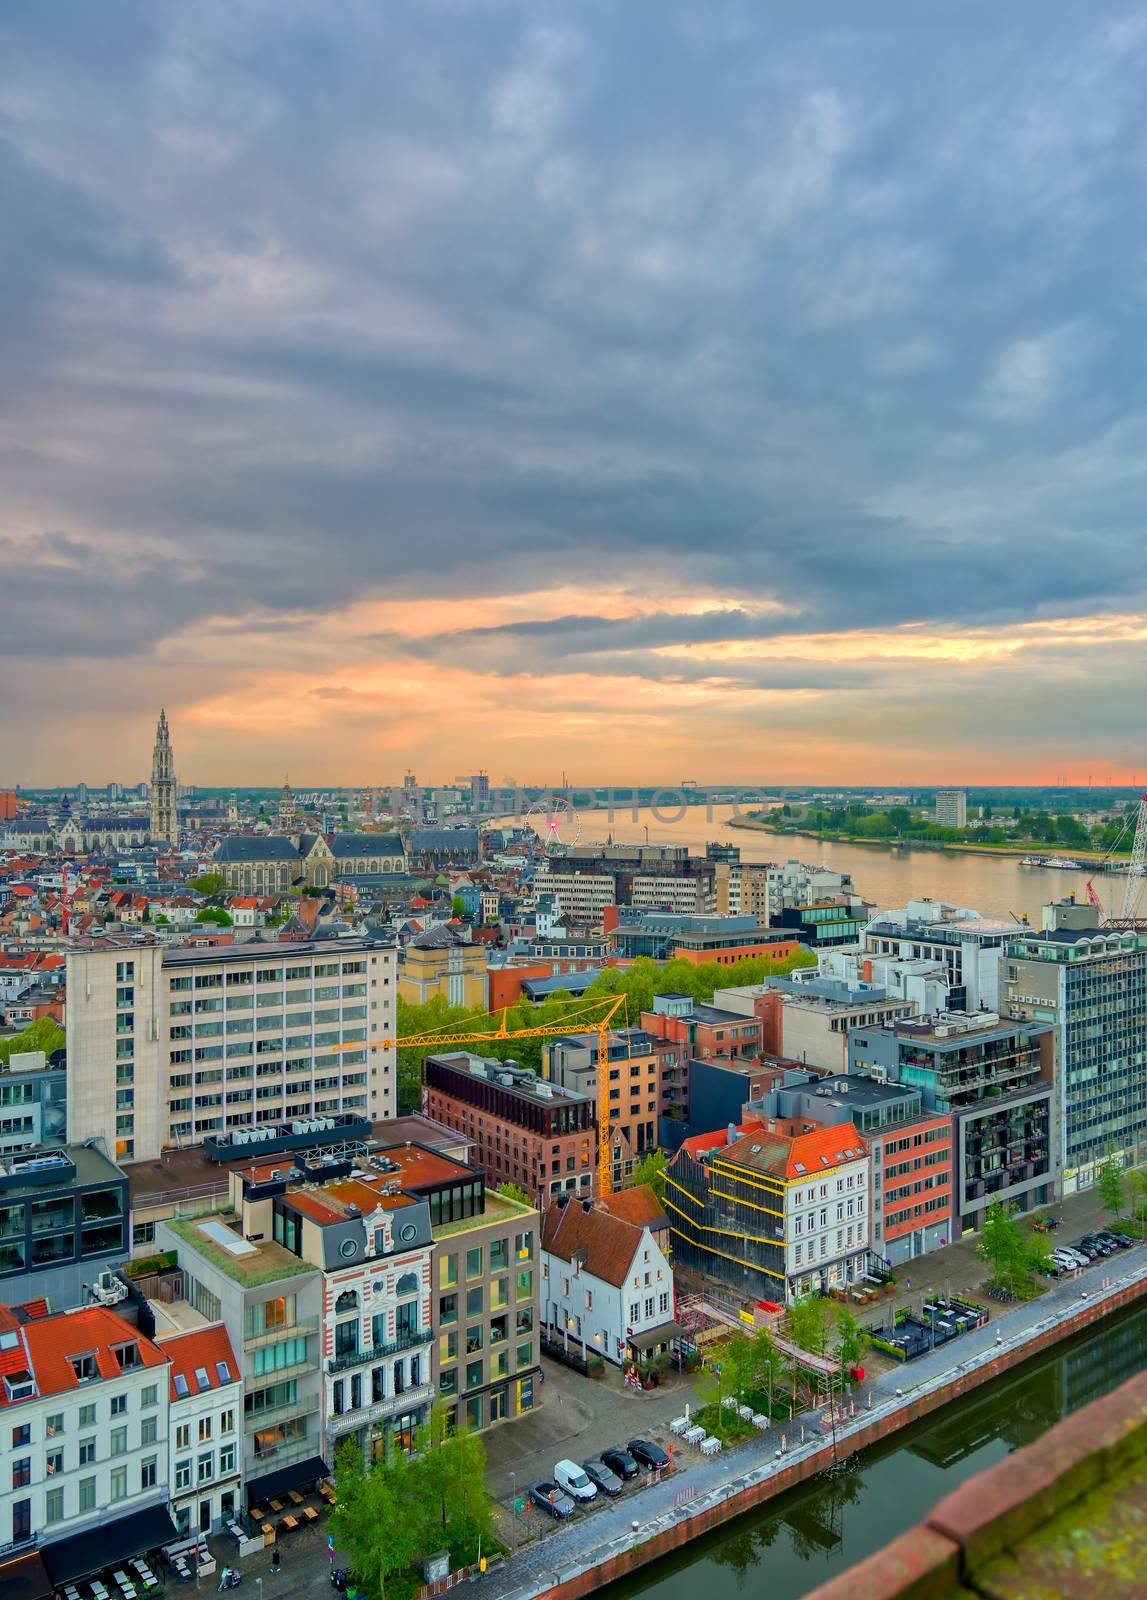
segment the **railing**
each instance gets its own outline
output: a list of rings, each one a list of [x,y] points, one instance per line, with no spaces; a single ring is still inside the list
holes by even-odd
[[[436,1391],[434,1384],[421,1384],[362,1406],[331,1415],[327,1420],[331,1433],[340,1433],[366,1424],[393,1412],[409,1407],[418,1406],[434,1399]]]
[[[278,1327],[245,1337],[243,1343],[245,1350],[252,1350],[271,1344],[281,1342],[293,1337],[311,1336],[320,1330],[320,1319],[314,1318],[296,1322],[290,1326]]]
[[[400,1335],[394,1340],[374,1344],[359,1350],[347,1352],[327,1358],[326,1369],[329,1375],[427,1345],[432,1342],[434,1335],[431,1329],[421,1329]]]

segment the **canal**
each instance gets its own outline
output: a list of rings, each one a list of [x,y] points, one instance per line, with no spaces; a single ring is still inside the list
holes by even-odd
[[[727,1593],[730,1588],[768,1593],[769,1600],[795,1600],[921,1521],[939,1500],[965,1480],[1033,1441],[1064,1416],[1106,1393],[1142,1369],[1147,1359],[1147,1307],[1118,1315],[841,1464],[835,1471],[795,1489],[722,1529],[700,1539],[612,1587],[610,1599],[693,1600],[698,1593]]]
[[[729,825],[739,813],[729,806],[687,808],[681,817],[670,806],[659,815],[646,807],[633,812],[620,804],[612,816],[603,811],[581,811],[578,817],[578,842],[645,842],[687,845],[693,853],[704,854],[707,842],[736,844],[744,862],[799,860],[851,873],[857,891],[881,909],[904,906],[911,898],[929,897],[976,910],[989,917],[1024,918],[1039,927],[1042,905],[1072,893],[1084,900],[1089,872],[1021,867],[1017,856],[984,856],[965,853],[917,850],[895,851],[882,847],[779,835]],[[1122,894],[1123,879],[1097,874],[1095,885],[1103,901]]]

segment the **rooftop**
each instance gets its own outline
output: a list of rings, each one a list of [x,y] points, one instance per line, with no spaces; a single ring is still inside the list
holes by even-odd
[[[242,944],[204,949],[189,947],[170,947],[164,951],[162,963],[164,967],[171,966],[224,963],[229,964],[273,960],[293,961],[313,955],[341,954],[346,955],[390,947],[379,940],[356,936],[342,937],[285,943],[253,940]]]
[[[540,1077],[530,1069],[523,1068],[514,1063],[481,1057],[465,1051],[456,1051],[429,1056],[426,1060],[478,1079],[484,1079],[525,1100],[543,1104],[566,1103],[581,1103],[594,1098],[562,1087]]]
[[[153,1368],[165,1365],[167,1358],[160,1348],[108,1307],[92,1306],[35,1319],[14,1330],[14,1320],[5,1309],[0,1326],[0,1366],[11,1383],[21,1371],[32,1374],[37,1395],[48,1396],[75,1390],[100,1379],[122,1379],[125,1371],[134,1367]],[[0,1385],[0,1405],[32,1397],[11,1395],[7,1385]],[[127,1367],[114,1352],[125,1347],[134,1347],[134,1361]],[[73,1367],[73,1357],[87,1362],[87,1369]]]
[[[484,1213],[444,1224],[434,1225],[433,1230],[434,1238],[438,1240],[493,1224],[509,1222],[518,1219],[526,1221],[535,1213],[532,1207],[492,1191],[486,1191]]]
[[[729,1145],[720,1155],[728,1163],[783,1179],[803,1179],[864,1157],[866,1152],[859,1134],[850,1121],[795,1135],[769,1131],[760,1125],[751,1128],[741,1139]]]
[[[959,1049],[970,1043],[978,1044],[1012,1038],[1018,1033],[1039,1035],[1050,1031],[1051,1025],[1003,1018],[993,1012],[973,1013],[943,1012],[924,1019],[898,1019],[893,1028],[897,1039],[920,1044],[942,1051]]]
[[[169,1374],[170,1396],[173,1401],[221,1389],[238,1381],[239,1368],[225,1327],[220,1323],[171,1335],[159,1341],[159,1348],[172,1362]]]
[[[567,1200],[554,1200],[543,1217],[542,1249],[568,1263],[579,1253],[583,1256],[585,1272],[618,1287],[625,1284],[630,1266],[643,1236],[642,1227],[599,1209],[590,1202],[571,1197]]]
[[[168,1218],[164,1224],[181,1240],[241,1286],[251,1288],[288,1277],[319,1272],[317,1268],[301,1260],[274,1241],[264,1240],[256,1243],[245,1240],[235,1226],[235,1219],[222,1213],[196,1218]]]
[[[36,1196],[55,1188],[81,1186],[118,1181],[123,1175],[111,1160],[92,1144],[80,1144],[61,1147],[39,1147],[8,1154],[0,1158],[0,1187],[6,1199],[25,1195]]]

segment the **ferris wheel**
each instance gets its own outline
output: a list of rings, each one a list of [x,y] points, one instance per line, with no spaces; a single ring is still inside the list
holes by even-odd
[[[544,854],[558,853],[576,844],[580,836],[580,817],[575,807],[565,797],[544,795],[530,805],[525,814],[527,836],[531,833],[536,837]]]

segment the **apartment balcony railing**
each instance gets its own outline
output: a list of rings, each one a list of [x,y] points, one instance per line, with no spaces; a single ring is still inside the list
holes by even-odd
[[[353,1409],[349,1409],[328,1418],[328,1429],[333,1434],[338,1434],[367,1425],[386,1416],[433,1401],[436,1392],[433,1384],[426,1383],[411,1387],[401,1392]]]
[[[328,1375],[337,1373],[427,1345],[432,1342],[434,1335],[431,1329],[421,1329],[399,1335],[393,1340],[373,1344],[360,1350],[345,1352],[328,1358],[326,1364]]]
[[[293,1337],[310,1336],[319,1332],[321,1321],[317,1318],[296,1321],[293,1325],[266,1330],[262,1333],[246,1336],[243,1341],[245,1350],[253,1350],[268,1345],[281,1342]]]

